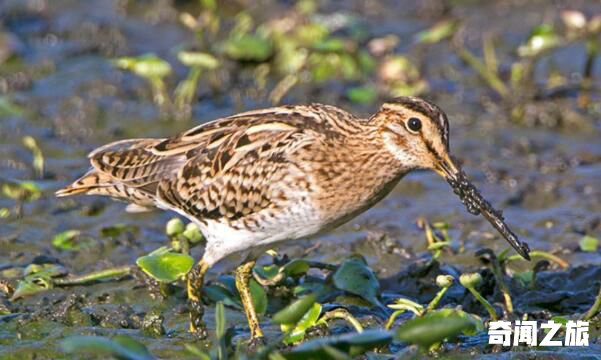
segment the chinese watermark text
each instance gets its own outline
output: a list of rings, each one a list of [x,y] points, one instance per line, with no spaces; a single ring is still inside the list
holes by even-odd
[[[516,346],[520,345],[535,346],[589,346],[589,323],[585,321],[568,321],[565,325],[565,336],[564,340],[554,339],[555,335],[561,330],[563,324],[550,320],[540,325],[540,329],[546,330],[546,333],[539,342],[539,327],[537,321],[524,321],[516,320],[513,324],[509,321],[491,321],[489,327],[489,344],[496,344],[504,346]]]

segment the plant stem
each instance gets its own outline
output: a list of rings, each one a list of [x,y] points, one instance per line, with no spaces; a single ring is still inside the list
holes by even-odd
[[[155,104],[161,108],[165,106],[167,102],[168,98],[165,85],[163,81],[160,77],[152,77],[148,79],[150,83],[153,95],[153,100]]]
[[[400,309],[395,311],[391,314],[391,315],[387,320],[384,327],[385,327],[386,330],[390,330],[390,329],[394,323],[397,317],[406,311],[405,309]]]
[[[503,278],[503,273],[500,266],[499,262],[495,257],[492,262],[492,270],[500,290],[502,292],[507,311],[510,315],[514,312],[511,295],[507,286]]]
[[[277,284],[282,281],[285,277],[286,276],[285,272],[281,271],[276,274],[273,278],[269,279],[262,278],[257,272],[253,271],[252,275],[255,280],[262,286],[272,286]]]
[[[314,261],[307,261],[307,265],[308,264],[310,268],[322,269],[330,271],[335,271],[337,268],[337,266],[330,264]]]
[[[498,63],[494,47],[494,44],[492,36],[489,32],[488,34],[484,34],[482,39],[483,47],[484,62],[486,67],[488,71],[498,76]]]
[[[497,75],[488,69],[484,63],[474,55],[461,45],[455,47],[456,49],[457,55],[466,63],[475,70],[486,83],[501,96],[507,99],[510,94],[509,90]]]
[[[494,308],[474,287],[467,287],[467,288],[472,294],[485,308],[493,321],[497,321],[498,320],[496,312]]]
[[[199,79],[202,72],[201,67],[195,66],[190,68],[189,72],[186,78],[178,84],[177,88],[175,89],[174,96],[175,107],[177,111],[186,111],[190,107],[195,96]]]
[[[276,105],[280,103],[281,99],[297,84],[299,80],[297,75],[288,74],[280,81],[278,83],[273,90],[269,93],[269,99],[272,105]]]
[[[60,278],[54,279],[54,285],[59,286],[84,285],[84,284],[104,279],[111,278],[117,278],[125,276],[131,273],[131,266],[121,266],[102,270],[83,275],[70,277],[62,279]]]
[[[341,308],[332,310],[331,310],[323,314],[320,321],[326,321],[333,319],[342,319],[346,321],[352,325],[355,329],[359,333],[363,332],[363,327],[357,319],[346,309]]]
[[[531,251],[530,254],[531,257],[541,257],[553,262],[557,263],[561,268],[565,268],[569,267],[569,263],[553,254],[543,251]],[[519,255],[512,255],[507,258],[507,261],[523,260],[523,258]]]
[[[594,72],[595,59],[598,53],[599,46],[595,39],[591,38],[586,42],[587,56],[583,71],[583,77],[581,82],[581,86],[582,90],[578,98],[578,102],[580,107],[585,108],[589,105],[590,101],[590,90],[594,81],[592,77]]]
[[[444,295],[447,291],[449,287],[444,287],[440,289],[436,295],[428,305],[424,313],[426,313],[434,309],[438,304]]]
[[[583,318],[584,320],[588,320],[590,319],[598,313],[601,309],[601,288],[600,286],[599,292],[592,307],[587,311]]]

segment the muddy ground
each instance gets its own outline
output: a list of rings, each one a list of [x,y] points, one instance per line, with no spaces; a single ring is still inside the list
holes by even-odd
[[[85,155],[96,146],[127,137],[162,137],[224,115],[272,105],[264,94],[277,84],[277,76],[268,77],[264,92],[254,89],[252,63],[230,61],[216,89],[201,80],[189,119],[177,120],[155,107],[148,85],[137,76],[115,68],[108,59],[152,52],[170,61],[175,69],[167,84],[170,88],[187,73],[185,67],[177,62],[175,52],[178,47],[194,47],[196,35],[181,23],[181,13],[198,11],[195,1],[131,1],[7,0],[0,3],[0,153],[0,181],[33,180],[42,189],[39,199],[23,202],[3,196],[0,200],[4,215],[0,220],[0,279],[15,286],[23,268],[32,263],[60,263],[69,274],[82,274],[115,266],[134,265],[137,258],[169,242],[163,227],[175,215],[161,212],[127,214],[122,203],[95,197],[56,199],[52,192],[83,173],[87,166]],[[326,2],[316,10],[319,16],[334,23],[340,14],[357,18],[367,39],[357,42],[366,47],[369,39],[395,34],[399,40],[393,51],[410,56],[429,88],[421,94],[445,108],[451,123],[451,150],[488,200],[504,211],[505,218],[530,248],[555,254],[569,263],[567,270],[551,263],[537,274],[537,282],[529,289],[511,283],[516,309],[541,318],[582,313],[590,308],[601,284],[601,253],[582,251],[578,243],[586,235],[601,239],[601,94],[601,57],[596,57],[589,105],[578,107],[579,92],[569,86],[578,82],[586,54],[583,43],[563,47],[537,63],[533,82],[544,89],[550,89],[550,73],[563,74],[567,90],[552,96],[537,96],[526,104],[522,121],[511,121],[506,105],[444,42],[427,48],[413,44],[413,34],[434,24],[449,13],[441,1]],[[445,182],[434,173],[418,172],[407,176],[388,197],[369,211],[331,233],[312,240],[286,244],[277,249],[279,253],[337,265],[353,253],[362,254],[380,279],[383,301],[401,295],[426,304],[433,295],[435,274],[477,271],[490,275],[473,253],[485,247],[500,252],[508,246],[481,217],[470,216]],[[67,358],[56,344],[70,334],[107,335],[128,334],[143,342],[156,357],[167,358],[190,356],[182,345],[196,340],[187,333],[187,303],[180,287],[173,296],[158,296],[143,274],[82,286],[60,287],[12,302],[0,290],[0,358]],[[521,2],[517,1],[480,2],[460,1],[450,11],[465,22],[465,43],[479,55],[482,33],[495,34],[501,73],[507,73],[513,49],[523,42],[532,28],[546,21],[557,21],[557,13],[568,5],[589,14],[601,14],[598,1]],[[282,98],[282,103],[324,102],[366,115],[374,112],[385,93],[365,105],[351,101],[345,90],[364,80],[302,81]],[[262,1],[258,4],[242,1],[227,3],[221,15],[226,20],[245,8],[258,23],[291,14],[292,1]],[[452,246],[432,265],[423,230],[416,225],[417,218],[448,223]],[[82,250],[60,250],[50,243],[56,233],[75,228],[92,239]],[[462,305],[465,309],[485,316],[484,311],[463,288],[453,288],[442,304]],[[546,354],[576,358],[584,354],[601,356],[598,328],[586,348],[571,351],[555,349]],[[21,143],[24,135],[36,138],[46,163],[41,177],[32,167],[32,154]],[[505,350],[490,347],[477,338],[473,344],[455,348],[446,355],[485,354]],[[153,310],[162,314],[164,332],[154,336],[142,330],[145,316]],[[240,339],[247,335],[243,313],[228,307],[226,314]],[[229,270],[227,263],[209,271],[208,281]],[[280,331],[265,318],[267,336],[274,339]],[[355,315],[369,322],[374,315],[364,308]],[[120,224],[128,225],[127,231],[113,232],[102,230]],[[498,293],[484,286],[483,293],[498,302]],[[206,315],[210,330],[214,327],[212,305]],[[531,269],[533,264],[518,263],[517,270]],[[198,259],[203,249],[195,246],[191,253]],[[334,333],[350,330],[342,326]]]

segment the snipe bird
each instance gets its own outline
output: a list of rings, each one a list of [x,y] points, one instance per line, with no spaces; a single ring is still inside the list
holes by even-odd
[[[251,339],[261,339],[263,335],[250,296],[249,283],[255,261],[264,251],[283,241],[310,237],[341,225],[368,209],[388,194],[403,176],[414,169],[432,169],[444,177],[471,213],[483,215],[524,258],[528,258],[528,245],[520,242],[506,225],[501,214],[483,198],[449,154],[449,126],[446,114],[433,103],[414,97],[399,97],[383,104],[375,114],[367,119],[362,119],[336,107],[319,104],[303,106],[285,106],[246,112],[206,123],[174,136],[162,139],[146,138],[121,140],[101,147],[89,154],[91,169],[72,184],[57,192],[58,196],[78,194],[106,195],[146,207],[152,206],[177,212],[197,224],[207,240],[203,257],[187,278],[187,287],[191,310],[191,331],[203,330],[201,295],[204,274],[214,264],[232,254],[242,255],[243,262],[235,271],[236,283],[249,324]]]

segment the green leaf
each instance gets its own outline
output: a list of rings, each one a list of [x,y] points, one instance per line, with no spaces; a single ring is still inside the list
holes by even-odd
[[[563,316],[553,316],[550,320],[560,324],[564,326],[566,326],[569,319]],[[550,328],[546,328],[542,330],[544,333],[548,333],[551,329]]]
[[[298,285],[294,287],[293,292],[294,296],[299,296],[311,293],[315,293],[315,294],[320,302],[328,301],[329,299],[333,299],[342,292],[336,289],[329,283],[325,283],[321,281],[304,281],[303,283]]]
[[[391,85],[389,92],[390,96],[396,97],[401,96],[413,96],[418,95],[426,91],[429,86],[427,81],[423,80],[418,80],[412,83],[397,82]]]
[[[305,260],[301,259],[296,259],[291,261],[280,267],[274,264],[263,266],[258,266],[253,269],[261,278],[268,280],[274,280],[277,276],[279,281],[284,280],[288,276],[294,277],[304,275],[308,271],[310,267],[309,263]]]
[[[281,269],[281,268],[276,265],[272,264],[268,265],[262,266],[255,266],[254,270],[261,278],[266,279],[271,279],[278,275]]]
[[[301,24],[295,27],[294,32],[294,36],[297,41],[303,46],[312,46],[312,45],[322,41],[328,35],[329,31],[325,25],[316,23],[310,23],[306,24]]]
[[[353,333],[310,340],[296,347],[290,351],[282,354],[287,359],[292,360],[323,359],[335,359],[328,350],[328,348],[333,348],[352,357],[356,357],[370,350],[389,344],[392,340],[392,335],[390,332],[381,330],[367,330],[361,333]]]
[[[148,275],[161,282],[172,282],[177,280],[182,277],[190,271],[194,263],[193,257],[183,254],[169,252],[169,248],[162,247],[145,256],[140,257],[136,260],[136,264]]]
[[[205,296],[213,302],[223,302],[224,305],[235,308],[241,310],[242,308],[239,298],[228,289],[222,285],[213,283],[213,284],[203,287],[203,295]]]
[[[217,1],[215,0],[200,0],[200,3],[202,8],[207,10],[214,11],[217,9]]]
[[[377,61],[368,51],[362,50],[358,52],[357,57],[357,61],[363,73],[371,73],[375,70],[377,66]]]
[[[54,287],[54,283],[49,275],[43,273],[37,273],[33,275],[28,276],[23,279],[18,281],[16,288],[13,294],[10,299],[12,301],[41,292],[45,291]]]
[[[282,271],[288,276],[297,276],[305,274],[309,269],[310,268],[309,264],[306,260],[300,259],[295,259],[285,264]]]
[[[299,298],[283,309],[274,314],[272,318],[272,322],[279,324],[289,324],[293,325],[297,323],[307,312],[311,308],[315,302],[316,298],[315,294],[309,294]]]
[[[339,38],[329,38],[317,42],[312,45],[313,49],[317,51],[326,52],[337,52],[345,50],[345,45],[343,39]]]
[[[455,34],[459,27],[460,23],[457,19],[448,19],[447,20],[443,20],[435,24],[431,27],[416,34],[415,38],[418,43],[429,44],[437,43],[445,39],[450,37]]]
[[[169,63],[153,54],[148,54],[137,57],[122,57],[115,60],[112,62],[119,68],[131,71],[137,75],[144,78],[162,78],[169,75],[171,72],[171,67]]]
[[[579,242],[580,249],[585,252],[597,252],[599,247],[599,240],[596,238],[589,235],[585,235],[587,236],[582,237],[580,241]]]
[[[140,229],[136,225],[126,224],[116,224],[114,225],[108,226],[101,228],[100,233],[101,237],[117,237],[124,233],[128,232],[135,233]]]
[[[46,275],[50,277],[57,277],[67,275],[68,271],[64,266],[57,264],[45,263],[47,264],[31,264],[23,269],[23,275],[26,276],[37,274],[42,274]]]
[[[237,309],[242,309],[242,306],[239,294],[235,284],[235,278],[230,275],[224,275],[219,277],[217,281],[203,288],[203,292],[207,298],[214,302],[223,302],[224,305],[236,308]],[[268,303],[267,295],[262,286],[253,279],[251,279],[249,286],[254,307],[257,314],[263,314],[266,312]]]
[[[224,335],[225,337],[226,328],[225,311],[223,302],[217,302],[215,312],[215,327],[216,327],[215,331],[217,339],[221,339]]]
[[[211,70],[215,69],[220,66],[220,61],[212,55],[208,53],[200,52],[196,52],[182,51],[178,53],[178,58],[183,64],[191,67],[193,66],[197,66],[201,68]]]
[[[92,237],[83,235],[81,233],[79,230],[67,230],[62,232],[55,235],[52,240],[52,245],[59,249],[68,251],[79,250],[83,248],[93,246],[96,242]]]
[[[36,183],[32,181],[21,181],[17,182],[13,182],[2,184],[2,191],[5,196],[14,200],[25,201],[34,201],[40,198],[42,194],[40,187]]]
[[[295,325],[282,325],[282,330],[288,333],[284,339],[284,343],[288,344],[292,344],[297,343],[303,340],[305,336],[306,331],[310,328],[316,325],[320,315],[321,315],[322,306],[318,303],[314,303],[312,306]]]
[[[381,306],[381,304],[377,297],[379,293],[380,287],[379,281],[373,272],[362,260],[355,258],[345,261],[337,270],[333,277],[334,285],[339,289],[358,296],[377,306]]]
[[[523,57],[528,57],[535,56],[548,49],[554,47],[561,42],[561,38],[556,33],[552,26],[547,24],[537,26],[533,29],[526,43],[518,47],[518,54]]]
[[[567,325],[569,319],[564,316],[554,316],[550,319],[552,320],[563,325]]]
[[[33,157],[33,161],[32,165],[38,176],[42,177],[44,172],[44,157],[42,151],[34,137],[28,136],[24,136],[22,139],[24,146],[29,149],[32,153]]]
[[[524,271],[520,272],[515,272],[512,277],[520,282],[526,287],[532,286],[531,285],[534,280],[534,272],[532,271]]]
[[[23,116],[25,112],[23,108],[20,106],[11,101],[8,97],[4,96],[0,96],[0,117],[17,116]]]
[[[346,95],[352,102],[360,104],[369,104],[374,102],[377,97],[377,92],[375,88],[371,86],[363,86],[359,87],[354,87],[347,90]]]
[[[203,360],[212,360],[210,354],[202,350],[197,346],[192,344],[186,343],[184,343],[184,347],[188,353],[197,357],[198,359]]]
[[[474,318],[470,316],[465,312],[452,309],[442,309],[437,311],[431,312],[423,316],[409,320],[397,328],[396,334],[396,338],[401,341],[418,345],[423,348],[428,348],[433,344],[441,342],[445,339],[452,338],[462,333],[469,332],[473,332],[478,326]]]
[[[274,61],[275,70],[284,74],[297,74],[305,66],[308,56],[306,49],[298,47],[298,45],[294,40],[287,38],[278,39],[278,49]]]
[[[238,37],[230,38],[224,45],[224,50],[226,55],[234,60],[247,61],[254,61],[259,62],[267,60],[273,53],[273,45],[271,40],[256,35],[248,34],[244,34]]]
[[[95,355],[100,355],[113,356],[120,359],[133,360],[152,360],[154,358],[148,351],[144,345],[130,337],[122,335],[118,335],[112,339],[108,339],[104,337],[96,336],[71,336],[61,341],[60,345],[63,351],[69,353],[91,353]]]
[[[55,235],[52,240],[52,245],[57,248],[64,250],[74,250],[78,247],[74,239],[82,233],[78,230],[67,230]]]
[[[249,285],[251,295],[254,307],[257,314],[261,315],[265,314],[267,309],[268,301],[266,293],[263,287],[255,280],[251,278]]]

